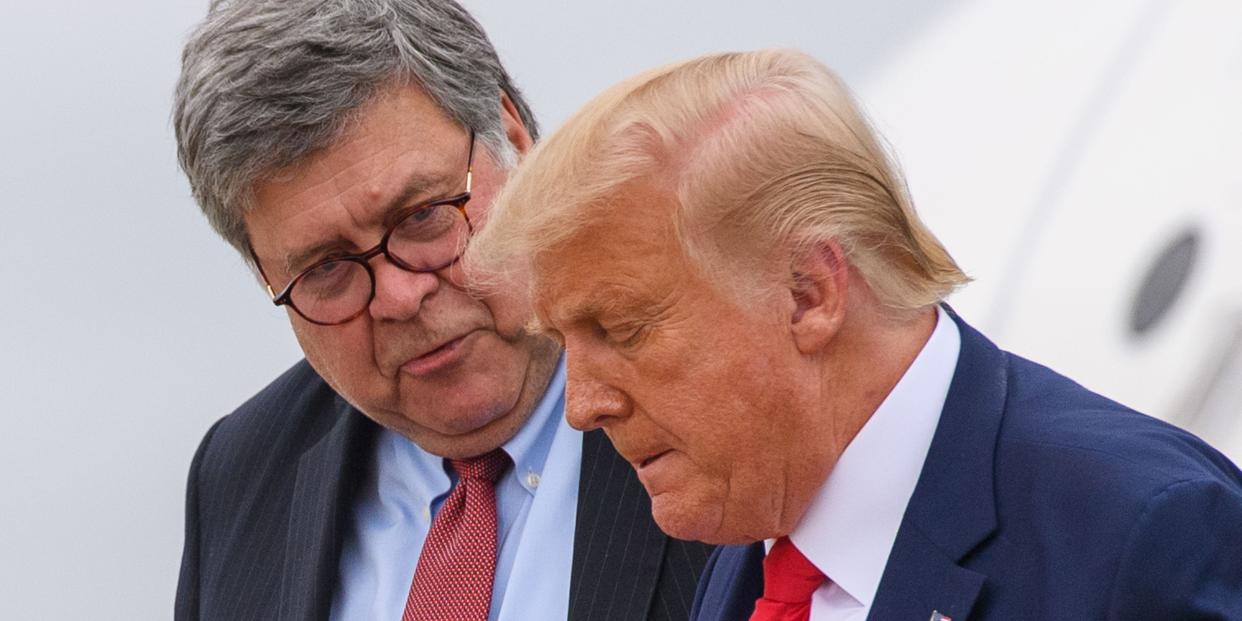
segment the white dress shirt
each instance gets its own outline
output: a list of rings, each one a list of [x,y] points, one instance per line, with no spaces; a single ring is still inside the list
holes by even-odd
[[[829,580],[813,594],[810,621],[863,621],[867,617],[902,519],[921,472],[954,373],[960,349],[960,334],[954,320],[938,307],[937,324],[927,343],[888,396],[849,444],[789,539]]]

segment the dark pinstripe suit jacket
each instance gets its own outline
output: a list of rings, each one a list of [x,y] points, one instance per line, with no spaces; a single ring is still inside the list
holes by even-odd
[[[376,437],[377,426],[338,396],[303,360],[209,430],[194,458],[188,481],[185,544],[175,609],[175,619],[264,620],[327,619],[337,576],[341,543],[353,497]],[[651,518],[649,499],[628,464],[617,455],[601,432],[585,433],[570,590],[569,618],[574,621],[607,620],[679,620],[688,618],[698,576],[711,547],[672,539],[658,530]]]

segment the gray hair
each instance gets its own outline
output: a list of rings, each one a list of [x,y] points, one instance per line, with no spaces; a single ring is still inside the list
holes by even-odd
[[[188,178],[195,198],[215,230],[250,262],[250,246],[243,216],[252,206],[255,183],[331,144],[345,130],[354,112],[389,86],[411,84],[421,87],[449,117],[470,128],[501,165],[512,165],[516,158],[500,118],[500,94],[508,94],[532,138],[537,138],[537,126],[530,109],[501,64],[495,50],[479,24],[454,0],[213,0],[205,21],[192,33],[183,53],[181,75],[176,88],[173,117],[180,163]]]

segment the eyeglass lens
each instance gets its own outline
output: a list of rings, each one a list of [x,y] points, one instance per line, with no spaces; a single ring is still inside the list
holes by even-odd
[[[392,228],[387,238],[387,254],[398,266],[411,271],[433,271],[451,264],[463,251],[469,232],[468,223],[455,204],[444,203],[429,206],[409,214]],[[301,314],[311,321],[329,324],[344,321],[357,314],[369,304],[374,290],[373,274],[362,259],[342,259],[323,263],[303,273],[290,290],[290,301]]]

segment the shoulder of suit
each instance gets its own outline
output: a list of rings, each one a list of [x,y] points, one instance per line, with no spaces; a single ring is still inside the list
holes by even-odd
[[[1171,485],[1185,481],[1216,480],[1242,489],[1242,474],[1233,463],[1193,434],[1106,398],[1045,367],[1009,354],[1008,393],[996,454],[996,471],[1001,482],[1013,481],[1029,495],[1041,490],[1057,494],[1061,503],[1080,495],[1103,503],[1110,499],[1137,507]]]
[[[361,416],[327,385],[304,359],[295,364],[235,410],[216,423],[205,437],[199,452],[198,477],[202,483],[216,482],[230,484],[239,481],[258,481],[260,473],[273,469],[292,469],[301,454],[328,432],[341,416],[352,415]]]

